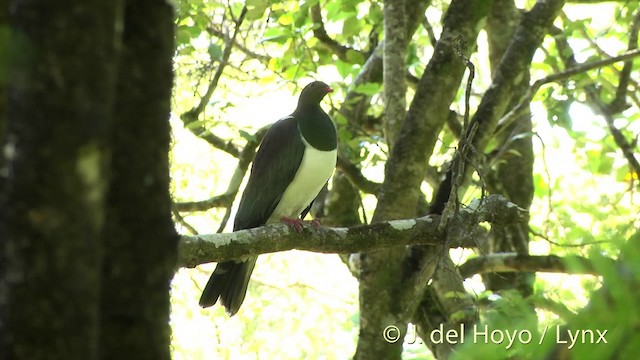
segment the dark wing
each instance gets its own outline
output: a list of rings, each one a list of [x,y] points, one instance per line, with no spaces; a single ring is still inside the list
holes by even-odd
[[[288,186],[294,178],[304,155],[305,146],[302,141],[296,120],[291,116],[274,123],[265,136],[258,150],[253,162],[250,176],[242,197],[234,222],[234,231],[257,227],[264,225],[276,207]]]
[[[315,201],[318,200],[322,202],[320,203],[323,203],[326,196],[327,187],[328,185],[328,180],[318,194],[311,202],[302,212],[300,215],[300,219],[303,220],[310,211]]]

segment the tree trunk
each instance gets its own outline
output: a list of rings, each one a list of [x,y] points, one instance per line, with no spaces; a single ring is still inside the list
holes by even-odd
[[[527,111],[519,117],[517,121],[504,132],[499,143],[504,145],[495,152],[499,158],[496,172],[487,177],[487,184],[491,193],[500,193],[522,208],[529,209],[533,198],[533,165],[534,159],[531,134],[532,130],[531,113]],[[495,0],[493,8],[487,22],[487,31],[489,42],[491,69],[496,69],[509,43],[507,39],[511,38],[517,29],[519,16],[519,12],[512,0]],[[499,231],[492,231],[492,236],[489,240],[489,248],[484,250],[490,253],[509,252],[528,254],[529,250],[528,223],[510,225]],[[493,273],[482,276],[487,289],[493,291],[508,289],[518,289],[525,298],[533,293],[533,287],[534,275],[529,273]],[[521,85],[516,87],[509,108],[515,106],[528,89],[530,80],[530,74],[526,70],[523,74],[524,80]]]
[[[88,3],[81,1],[47,2],[13,1],[7,28],[4,13],[0,18],[0,44],[5,45],[3,35],[9,34],[9,56],[0,55],[0,76],[0,90],[2,157],[0,161],[0,354],[7,359],[111,359],[130,358],[169,359],[169,283],[174,273],[177,237],[170,218],[168,155],[170,139],[168,118],[172,81],[173,27],[172,7],[164,0]]]
[[[460,84],[465,68],[462,58],[454,51],[455,40],[460,37],[468,44],[475,43],[480,21],[487,15],[489,1],[453,1],[445,15],[443,35],[435,48],[434,55],[426,68],[405,118],[403,125],[385,168],[385,181],[380,192],[373,222],[391,219],[415,218],[420,192],[420,186],[425,176],[429,158],[437,137],[449,113],[449,107]],[[412,310],[418,306],[426,282],[433,272],[433,268],[413,273],[407,271],[404,261],[406,253],[404,246],[361,255],[360,294],[361,328],[356,356],[357,360],[381,357],[389,359],[400,358],[403,338],[406,331],[406,323],[412,315]],[[387,342],[383,336],[384,329],[391,329],[398,338],[394,343]],[[473,48],[463,50],[465,56],[469,56]]]
[[[105,252],[102,280],[101,312],[102,316],[101,355],[102,359],[119,359],[130,358],[135,354],[135,359],[170,359],[169,295],[170,283],[175,270],[177,238],[170,216],[169,177],[168,157],[170,141],[169,115],[172,80],[173,16],[170,4],[162,0],[127,1],[125,7],[122,52],[119,70],[114,128],[110,141],[112,153],[111,182],[107,199],[107,222],[104,240]]]
[[[14,1],[11,5],[9,49],[10,61],[6,70],[7,80],[6,125],[2,140],[2,164],[0,178],[0,354],[10,359],[96,359],[99,348],[99,298],[102,244],[100,235],[104,224],[103,200],[107,186],[107,163],[109,156],[106,145],[111,123],[114,99],[116,59],[116,4],[112,2],[67,1],[63,2],[36,2]]]

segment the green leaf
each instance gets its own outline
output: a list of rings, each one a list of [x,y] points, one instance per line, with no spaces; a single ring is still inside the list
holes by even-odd
[[[256,7],[248,10],[246,16],[247,20],[257,20],[261,18],[262,18],[263,15],[266,8],[260,8]]]
[[[610,174],[613,168],[614,159],[612,157],[605,155],[607,154],[603,154],[600,158],[600,162],[598,167],[597,170],[598,173],[607,175]]]
[[[352,37],[356,35],[360,32],[360,24],[358,20],[355,16],[351,16],[347,17],[343,24],[342,33],[343,36],[348,38]]]
[[[246,0],[246,6],[248,10],[246,16],[247,20],[256,20],[262,18],[265,11],[270,5],[268,0]]]
[[[274,27],[266,30],[262,39],[259,40],[259,43],[270,42],[274,42],[282,44],[288,39],[292,36],[292,35],[288,28],[280,27]]]
[[[176,32],[176,39],[177,45],[189,44],[191,40],[191,39],[196,37],[200,34],[199,30],[193,27],[184,25],[185,26],[179,26]]]
[[[341,77],[344,79],[350,75],[353,68],[353,65],[349,63],[344,62],[340,60],[339,60],[337,61],[336,62],[336,68]]]
[[[334,117],[335,122],[339,125],[346,125],[347,123],[347,119],[342,114],[338,112]],[[342,129],[342,127],[339,128]]]
[[[381,89],[382,88],[381,84],[375,83],[365,83],[359,85],[355,87],[353,91],[357,92],[358,93],[370,96],[377,94]]]
[[[183,45],[178,47],[178,55],[188,55],[192,54],[195,50],[195,48],[190,44],[186,44],[188,45]]]
[[[278,18],[278,23],[281,25],[286,26],[290,25],[294,22],[294,18],[292,14],[290,13],[286,13],[284,14]]]
[[[296,28],[300,28],[304,26],[305,24],[310,23],[308,13],[309,12],[302,8],[301,9],[297,14],[295,18],[294,27]]]
[[[269,1],[267,0],[246,0],[245,4],[248,8],[255,7],[261,7],[265,9],[266,9],[267,6],[269,6]]]
[[[548,108],[548,118],[549,122],[553,125],[557,125],[569,131],[572,131],[572,119],[568,111],[572,101],[566,100],[558,100]]]
[[[364,62],[364,58],[362,54],[354,50],[350,49],[346,51],[346,57],[348,61],[349,62],[353,64],[363,64]]]
[[[343,126],[338,129],[338,136],[339,140],[343,141],[343,142],[354,137],[352,135],[351,133],[347,128]]]
[[[208,52],[211,57],[211,59],[217,61],[222,61],[223,51],[221,47],[221,46],[215,43],[213,43],[209,45]]]
[[[209,122],[205,120],[194,120],[196,121],[189,122],[189,123],[185,125],[185,129],[197,129],[203,127],[205,127],[203,126]]]

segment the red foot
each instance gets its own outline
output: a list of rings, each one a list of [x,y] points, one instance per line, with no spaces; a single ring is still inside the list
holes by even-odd
[[[291,228],[300,233],[303,231],[303,220],[298,218],[281,217],[281,221],[287,225]]]
[[[314,227],[316,230],[320,228],[321,224],[320,220],[318,219],[314,219],[309,222],[307,222],[301,219],[297,218],[282,217],[280,220],[291,228],[298,232],[302,232],[303,230],[303,225],[306,223],[310,223],[310,225]]]

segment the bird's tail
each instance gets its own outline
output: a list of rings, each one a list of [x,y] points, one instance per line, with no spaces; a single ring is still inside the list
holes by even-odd
[[[242,262],[230,261],[219,263],[211,276],[202,293],[199,303],[201,307],[208,307],[214,305],[220,297],[222,304],[225,308],[229,316],[233,316],[239,309],[242,304],[245,297],[250,277],[258,257],[252,257]]]

